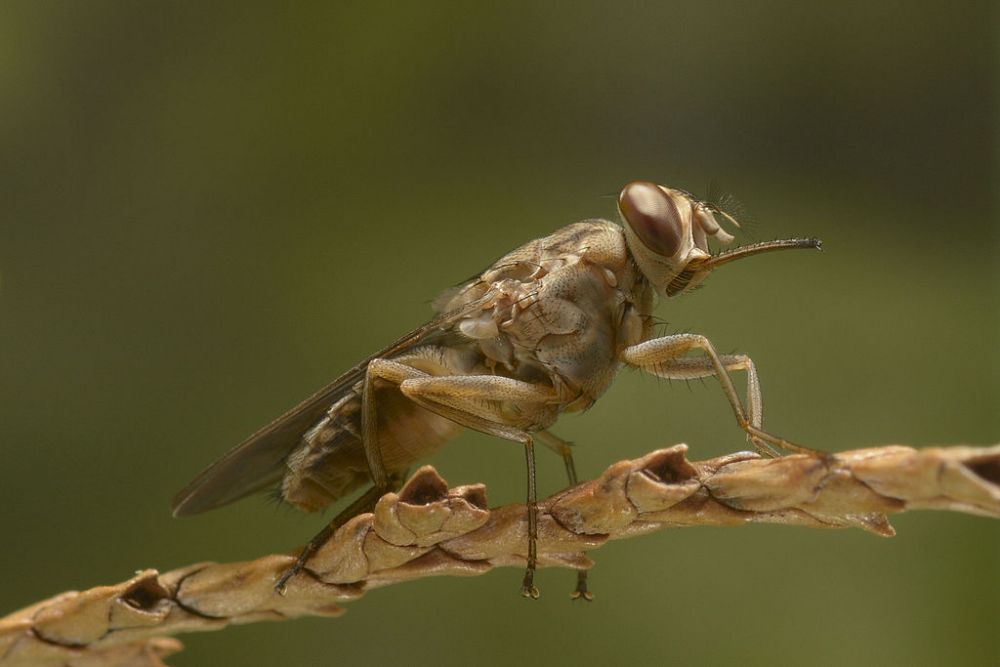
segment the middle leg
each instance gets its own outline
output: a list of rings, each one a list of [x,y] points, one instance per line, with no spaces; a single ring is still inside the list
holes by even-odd
[[[461,425],[478,431],[524,444],[527,468],[528,546],[526,569],[521,591],[523,596],[534,599],[539,597],[538,589],[532,584],[537,563],[537,498],[534,451],[532,432],[536,432],[552,421],[558,401],[555,389],[500,376],[478,376],[431,376],[404,381],[400,386],[401,391],[416,403]]]
[[[565,440],[546,430],[541,430],[536,435],[539,441],[548,448],[563,457],[570,488],[578,484],[576,471],[572,453],[572,443]],[[587,582],[588,576],[587,570],[577,570],[577,586],[571,594],[571,599],[583,599],[587,601],[593,601],[593,594],[589,591]]]

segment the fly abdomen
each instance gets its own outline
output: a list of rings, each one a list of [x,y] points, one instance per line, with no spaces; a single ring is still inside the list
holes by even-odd
[[[361,414],[362,404],[359,384],[346,396],[335,403],[326,416],[304,435],[300,444],[288,457],[280,494],[284,500],[304,511],[320,510],[369,482],[371,478],[362,440]],[[376,421],[378,432],[378,444],[387,473],[403,472],[417,461],[431,454],[461,429],[458,425],[417,405],[403,395],[395,385],[380,382],[376,387]]]

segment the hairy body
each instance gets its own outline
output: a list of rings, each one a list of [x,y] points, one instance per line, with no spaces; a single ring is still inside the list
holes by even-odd
[[[440,296],[434,303],[437,316],[361,363],[245,441],[199,475],[175,500],[174,515],[188,515],[217,507],[268,487],[278,487],[282,499],[306,512],[320,510],[370,481],[373,488],[344,511],[313,542],[313,548],[349,517],[370,507],[415,462],[436,451],[465,426],[525,445],[529,506],[535,503],[533,439],[537,437],[564,456],[571,483],[576,481],[569,445],[546,431],[562,413],[588,409],[607,389],[626,364],[668,378],[717,377],[741,427],[755,446],[770,452],[770,444],[802,451],[800,447],[762,431],[760,387],[753,362],[744,355],[718,355],[708,339],[692,333],[654,338],[651,319],[656,294],[669,299],[696,286],[717,266],[752,254],[786,248],[820,247],[817,240],[800,239],[766,242],[715,254],[709,253],[709,237],[724,245],[734,240],[713,217],[721,211],[680,191],[638,180],[625,186],[618,203],[624,226],[602,219],[583,220],[527,243],[504,256],[479,275]],[[528,567],[522,593],[538,596],[532,584],[536,529],[533,510],[529,515]],[[747,372],[747,405],[745,409],[728,374],[733,369]],[[294,570],[280,579],[279,587],[306,562],[308,549]],[[582,576],[577,591],[587,595]],[[701,358],[686,356],[691,350],[703,353]]]
[[[533,432],[550,427],[561,413],[587,409],[606,391],[621,366],[620,351],[650,336],[652,291],[627,254],[622,228],[608,221],[587,221],[571,225],[514,250],[469,284],[443,295],[435,304],[445,313],[462,313],[461,317],[449,318],[411,346],[386,357],[434,376],[501,376],[545,388],[550,398],[546,402],[507,400],[495,407],[507,425]],[[290,454],[281,484],[281,497],[302,509],[315,511],[370,481],[361,435],[362,379],[351,385]],[[398,386],[382,379],[376,383],[379,443],[387,473],[400,472],[439,448],[462,428],[458,424],[406,398]]]

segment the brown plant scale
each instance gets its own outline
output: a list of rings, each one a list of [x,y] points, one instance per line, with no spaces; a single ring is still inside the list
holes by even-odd
[[[384,494],[373,511],[351,519],[313,556],[305,573],[291,580],[284,597],[273,590],[276,579],[295,561],[295,555],[268,555],[252,561],[225,564],[201,563],[162,574],[149,568],[120,584],[61,594],[0,619],[0,666],[151,667],[163,665],[162,658],[183,648],[170,634],[223,629],[229,624],[342,614],[342,603],[360,598],[367,590],[428,576],[484,574],[497,566],[525,566],[527,541],[527,509],[524,504],[488,509],[483,484],[449,487],[431,466],[418,470],[398,493]],[[858,527],[886,538],[895,534],[885,514],[916,509],[940,509],[1000,518],[1000,445],[987,448],[955,447],[918,450],[900,445],[848,451],[826,459],[799,454],[771,460],[746,451],[695,463],[686,459],[687,446],[682,444],[611,465],[601,476],[555,494],[538,504],[538,564],[584,570],[593,564],[585,553],[611,540],[632,537],[671,527],[773,523],[820,528]]]

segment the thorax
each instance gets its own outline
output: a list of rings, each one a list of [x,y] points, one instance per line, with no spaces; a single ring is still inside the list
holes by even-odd
[[[482,308],[458,321],[453,328],[466,349],[474,351],[482,372],[503,375],[530,382],[544,382],[556,388],[560,401],[560,411],[586,409],[607,389],[620,367],[619,356],[622,349],[649,337],[652,291],[630,257],[621,227],[605,220],[589,220],[569,225],[546,237],[534,240],[507,254],[444,303],[445,311],[482,299]]]

